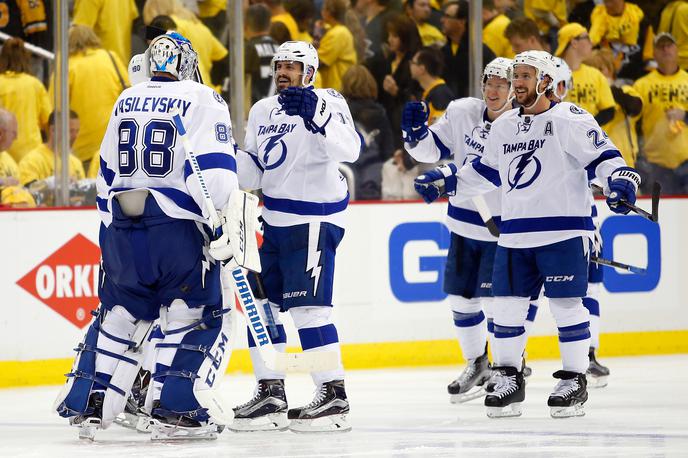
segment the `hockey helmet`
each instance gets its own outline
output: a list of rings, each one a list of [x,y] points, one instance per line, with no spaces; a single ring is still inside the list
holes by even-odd
[[[545,51],[532,50],[519,53],[514,57],[512,65],[512,76],[513,74],[513,70],[518,65],[528,65],[535,68],[536,72],[536,79],[538,83],[544,80],[545,76],[548,76],[551,80],[542,93],[536,88],[538,95],[542,94],[554,89],[558,73],[556,65],[551,54]]]
[[[303,67],[302,85],[312,84],[315,80],[319,64],[319,60],[317,52],[312,44],[301,41],[288,41],[280,45],[271,62],[272,77],[275,78],[276,72],[276,66],[277,62],[285,61],[298,62],[302,63]],[[312,69],[312,77],[310,81],[306,82],[307,77],[310,69]]]
[[[485,84],[487,83],[488,78],[492,77],[505,78],[511,87],[511,80],[512,60],[507,58],[497,57],[488,63],[485,67],[482,77],[482,81],[483,97],[484,97]],[[512,92],[510,91],[503,106],[497,111],[501,111],[505,108],[510,105],[513,99]]]
[[[151,73],[156,71],[170,73],[179,80],[187,80],[191,78],[196,70],[198,59],[197,54],[193,48],[190,41],[175,31],[159,36],[152,41],[149,47],[150,61],[150,69]]]
[[[557,68],[557,76],[554,82],[554,92],[557,97],[561,100],[565,98],[568,92],[573,86],[573,79],[572,72],[569,66],[562,58],[558,57],[553,57],[553,59]],[[563,93],[559,94],[559,85],[562,81],[564,85]]]

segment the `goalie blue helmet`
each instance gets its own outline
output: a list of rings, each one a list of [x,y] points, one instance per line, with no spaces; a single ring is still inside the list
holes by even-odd
[[[152,41],[149,47],[150,61],[150,72],[164,72],[169,73],[174,76],[179,80],[184,80],[191,79],[196,69],[198,60],[197,54],[193,48],[190,41],[178,33],[174,32],[170,32],[159,36]]]

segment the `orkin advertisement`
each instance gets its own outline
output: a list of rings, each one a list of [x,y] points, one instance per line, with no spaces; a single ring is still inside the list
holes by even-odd
[[[443,223],[446,204],[401,203],[351,204],[345,237],[339,249],[335,284],[334,309],[341,340],[344,344],[422,341],[453,339],[454,335],[449,307],[441,287],[449,234]],[[1,247],[5,262],[0,264],[0,290],[2,294],[2,318],[0,322],[0,361],[21,361],[72,357],[73,346],[80,340],[91,317],[89,312],[97,306],[99,251],[97,247],[99,221],[95,210],[0,212]],[[685,279],[683,264],[688,257],[688,242],[681,228],[688,226],[688,199],[664,199],[660,206],[660,226],[636,216],[611,216],[602,203],[599,207],[603,222],[601,232],[604,239],[604,257],[647,268],[647,275],[630,274],[605,267],[605,287],[601,301],[603,333],[671,330],[688,330],[688,315],[682,287]],[[544,300],[532,335],[555,335],[555,327]],[[298,345],[298,341],[289,318],[285,318],[291,345]],[[639,205],[648,207],[650,202],[640,199]],[[243,347],[245,340],[241,335],[238,341]]]

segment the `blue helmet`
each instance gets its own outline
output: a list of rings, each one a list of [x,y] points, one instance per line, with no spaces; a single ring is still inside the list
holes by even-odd
[[[151,43],[148,50],[150,57],[150,69],[151,73],[156,71],[170,73],[179,80],[186,80],[192,78],[197,67],[198,58],[196,53],[192,46],[190,41],[178,33],[174,32],[170,32],[156,37]]]

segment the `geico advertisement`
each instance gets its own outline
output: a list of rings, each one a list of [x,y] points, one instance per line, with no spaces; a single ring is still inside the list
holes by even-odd
[[[447,204],[400,203],[396,204],[354,204],[349,207],[346,233],[337,253],[334,301],[335,317],[344,342],[372,342],[445,339],[453,337],[449,308],[442,286],[446,253],[449,245],[449,233],[443,222]],[[0,263],[0,286],[3,293],[3,318],[0,322],[0,360],[38,359],[70,356],[70,350],[81,337],[98,303],[97,295],[100,253],[97,245],[99,221],[95,210],[39,211],[0,212],[1,246],[5,262]],[[681,228],[688,224],[688,199],[665,199],[660,206],[660,226],[638,216],[613,216],[598,201],[602,220],[603,257],[646,268],[646,275],[633,274],[605,267],[602,301],[603,332],[673,329],[688,329],[688,316],[681,292],[683,263],[688,256],[688,246]],[[549,318],[537,318],[534,334],[555,334]],[[31,336],[40,336],[40,345],[21,343],[36,342]],[[290,335],[294,335],[289,319],[285,319]],[[648,207],[650,202],[640,199],[639,205]],[[545,307],[540,316],[549,315]]]

